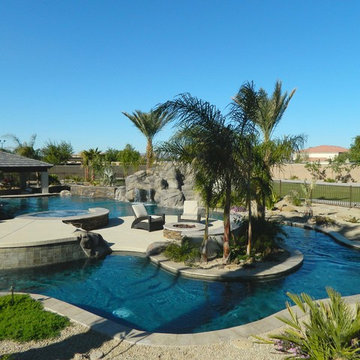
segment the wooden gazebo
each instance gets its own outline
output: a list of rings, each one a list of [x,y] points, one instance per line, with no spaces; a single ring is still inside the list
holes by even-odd
[[[41,193],[49,193],[49,188],[48,169],[54,165],[48,163],[33,159],[1,151],[0,152],[0,171],[4,173],[20,173],[20,178],[21,188],[25,188],[26,182],[26,177],[29,173],[36,172],[41,173]]]

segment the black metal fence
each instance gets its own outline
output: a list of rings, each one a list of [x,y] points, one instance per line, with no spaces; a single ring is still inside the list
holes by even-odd
[[[344,184],[338,183],[331,183],[317,182],[314,186],[311,196],[312,203],[324,203],[332,205],[336,205],[350,207],[356,207],[360,206],[360,183],[348,183]],[[292,191],[297,191],[300,198],[304,198],[305,194],[303,188],[304,181],[292,180],[273,180],[273,190],[278,196],[282,197],[288,194]],[[309,184],[311,183],[307,182],[305,183]]]

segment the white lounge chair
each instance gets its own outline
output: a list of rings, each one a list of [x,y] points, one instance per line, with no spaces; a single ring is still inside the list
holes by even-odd
[[[178,215],[178,221],[196,221],[200,222],[201,218],[201,214],[198,205],[197,201],[184,200],[184,204],[183,209],[183,213],[182,215]]]
[[[150,232],[155,230],[159,230],[163,229],[163,226],[165,222],[165,216],[164,214],[160,216],[156,215],[149,215],[144,205],[145,204],[139,203],[141,204],[134,204],[133,203],[132,208],[135,218],[131,226],[131,228],[142,229],[147,230]]]

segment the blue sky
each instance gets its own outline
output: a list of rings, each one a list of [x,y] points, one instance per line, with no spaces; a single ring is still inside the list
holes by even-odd
[[[360,0],[247,0],[137,0],[99,1],[65,0],[38,1],[0,0],[0,137],[11,132],[26,142],[34,132],[37,136],[35,147],[41,147],[49,140],[71,142],[76,152],[94,147],[104,150],[110,147],[122,149],[128,142],[144,153],[146,146],[146,140],[122,113],[137,110],[148,111],[158,103],[171,99],[179,93],[186,92],[210,102],[226,112],[226,106],[243,83],[249,80],[271,93],[276,80],[282,80],[284,90],[297,90],[276,132],[277,136],[302,133],[308,136],[307,147],[325,144],[348,147],[356,135],[360,135]],[[155,138],[155,142],[169,139],[174,129],[170,125]],[[12,142],[7,140],[6,147]]]

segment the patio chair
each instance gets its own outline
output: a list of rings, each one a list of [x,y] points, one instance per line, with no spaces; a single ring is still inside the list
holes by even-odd
[[[131,228],[139,229],[143,229],[149,231],[149,232],[163,229],[163,225],[165,224],[165,214],[160,216],[154,215],[149,215],[143,203],[139,204],[132,204],[132,208],[135,218],[131,226]]]
[[[183,221],[195,221],[200,222],[201,218],[200,209],[199,209],[197,201],[184,200],[184,204],[183,209],[183,213],[182,215],[178,215],[178,222]]]

